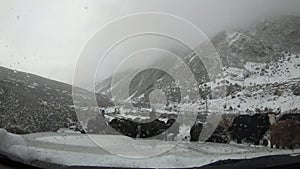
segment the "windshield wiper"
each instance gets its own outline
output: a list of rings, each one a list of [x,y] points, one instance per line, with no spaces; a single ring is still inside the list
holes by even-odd
[[[31,165],[29,165],[13,160],[8,157],[4,155],[1,155],[0,153],[0,168],[3,169],[17,169],[21,168],[36,169],[40,169],[39,167],[35,167]]]
[[[258,157],[250,159],[233,159],[217,161],[217,162],[202,167],[196,168],[199,169],[242,169],[271,169],[299,169],[300,167],[300,156],[282,155],[271,155],[273,156],[268,156]]]

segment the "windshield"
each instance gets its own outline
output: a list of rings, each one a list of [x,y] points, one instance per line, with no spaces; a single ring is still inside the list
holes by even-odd
[[[300,1],[260,0],[230,0],[225,2],[206,0],[169,0],[163,1],[118,0],[86,1],[82,0],[62,1],[55,0],[43,1],[29,0],[25,2],[9,1],[2,0],[0,7],[0,157],[13,162],[43,168],[54,168],[75,166],[90,167],[163,168],[185,168],[202,167],[213,164],[230,167],[252,164],[251,166],[271,167],[299,162],[300,142]]]

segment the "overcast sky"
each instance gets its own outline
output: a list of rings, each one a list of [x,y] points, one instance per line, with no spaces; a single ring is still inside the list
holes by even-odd
[[[268,15],[300,15],[300,0],[28,0],[24,1],[20,0],[0,0],[0,66],[3,66],[36,74],[67,83],[71,83],[77,59],[84,46],[91,37],[104,25],[113,20],[123,16],[140,12],[163,12],[179,16],[188,20],[201,29],[207,36],[211,37],[220,31],[248,23],[257,18],[262,18]]]

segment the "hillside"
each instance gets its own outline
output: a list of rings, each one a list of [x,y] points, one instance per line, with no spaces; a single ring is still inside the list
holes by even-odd
[[[1,116],[0,124],[0,128],[4,128],[11,132],[20,133],[25,133],[49,131],[56,131],[60,128],[70,126],[72,121],[76,122],[77,120],[73,103],[72,94],[72,86],[70,85],[44,78],[31,74],[8,69],[0,66],[0,118]],[[102,107],[112,106],[112,103],[105,96],[97,94],[98,105]]]

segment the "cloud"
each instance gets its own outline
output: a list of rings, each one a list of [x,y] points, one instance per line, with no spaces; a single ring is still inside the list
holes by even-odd
[[[152,1],[144,0],[93,0],[89,1],[81,0],[45,0],[47,1],[34,0],[20,1],[12,0],[10,1],[0,1],[0,63],[2,66],[11,67],[48,77],[64,82],[71,83],[74,69],[78,58],[82,49],[89,39],[105,24],[114,19],[130,14],[138,12],[165,12],[185,18],[192,22],[200,28],[210,37],[224,29],[228,29],[247,24],[257,19],[272,15],[300,15],[300,0],[228,0],[224,1],[216,0],[150,0]]]

